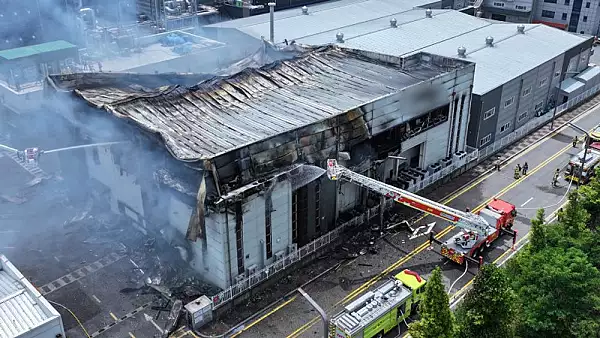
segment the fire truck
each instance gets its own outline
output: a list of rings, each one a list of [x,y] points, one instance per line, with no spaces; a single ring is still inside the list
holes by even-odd
[[[329,324],[329,338],[361,338],[382,337],[405,320],[416,311],[416,306],[422,297],[426,280],[413,271],[405,269],[388,281],[373,291],[369,291],[348,305],[339,313],[333,317]]]
[[[585,153],[585,149],[571,158],[564,175],[565,180],[583,184],[588,183],[591,177],[594,176],[596,168],[600,162],[600,142],[594,142],[589,145],[587,156],[585,156],[585,162],[583,166],[583,172],[581,172],[581,163]],[[579,183],[581,174],[582,182]]]
[[[455,224],[462,231],[444,242],[437,240],[432,231],[429,242],[441,245],[441,255],[461,265],[467,260],[473,261],[477,264],[482,264],[482,254],[485,249],[490,247],[492,242],[503,233],[510,235],[515,243],[517,233],[511,229],[517,213],[514,205],[505,201],[495,198],[476,214],[469,212],[460,211],[440,203],[427,199],[423,197],[354,172],[342,166],[338,165],[336,160],[329,159],[327,163],[327,176],[332,180],[342,179],[381,194],[401,204],[443,219]]]

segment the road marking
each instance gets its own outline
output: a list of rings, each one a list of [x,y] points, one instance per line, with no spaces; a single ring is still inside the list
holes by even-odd
[[[523,207],[527,204],[532,200],[533,200],[533,197],[530,198],[521,205],[521,207]]]
[[[99,303],[101,303],[101,301],[94,295],[90,296],[96,301]]]
[[[338,305],[347,303],[356,297],[356,296],[369,288],[382,278],[395,269],[405,263],[424,250],[429,246],[429,241],[426,241],[407,255],[391,265],[382,272],[371,279],[350,293],[341,301],[336,303],[333,307],[337,307]],[[529,174],[518,179],[512,182],[496,194],[472,210],[474,213],[482,209],[494,198],[498,198],[540,170],[572,148],[572,145],[567,145],[556,153],[531,170]],[[289,338],[297,337],[311,327],[320,320],[320,317],[315,317],[286,337]],[[438,240],[456,227],[454,225],[450,225],[435,236]],[[465,192],[473,188],[471,186],[463,189]],[[454,199],[459,196],[453,196],[452,199]],[[419,218],[422,219],[426,217],[426,215]]]
[[[293,297],[283,303],[279,305],[269,312],[262,316],[260,318],[241,330],[231,336],[231,338],[233,338],[241,334],[247,330],[248,330],[260,322],[274,313],[280,309],[293,301],[297,298],[297,296],[293,296]]]
[[[136,268],[137,269],[143,274],[145,274],[144,270],[143,270],[140,268],[139,267],[132,259],[129,259],[129,260]]]
[[[156,323],[152,317],[145,313],[143,315],[145,320],[148,322],[149,322],[162,334],[164,333],[163,329]]]
[[[111,312],[109,313],[112,318],[116,321],[118,321],[118,319],[115,314],[114,314]]]
[[[40,287],[39,290],[42,295],[46,295],[51,293],[59,289],[76,281],[80,283],[80,279],[88,275],[112,264],[116,262],[126,256],[112,253],[86,266],[80,268],[47,284]]]
[[[569,129],[568,125],[564,125],[548,133],[536,141],[531,145],[521,151],[501,167],[501,169],[508,167],[513,163],[525,155],[543,144],[550,139],[563,131]],[[441,204],[448,204],[480,184],[499,171],[491,171],[474,181],[469,185],[461,189],[442,201]],[[495,197],[499,197],[531,174],[538,170],[555,158],[561,155],[573,145],[569,145],[562,149],[550,159],[543,162],[525,176],[520,179],[515,181],[500,191]],[[387,272],[392,270],[389,266],[381,273],[365,283],[345,297],[344,301],[348,298],[354,298],[355,294],[360,293],[374,284],[381,279],[380,275],[387,275]],[[406,262],[411,254],[416,254],[422,252],[427,246],[427,241],[391,266],[398,266]],[[590,107],[584,112],[580,114],[576,117],[567,121],[576,122],[588,116],[600,106],[600,102]],[[449,226],[436,235],[438,239],[442,237],[455,227]],[[302,327],[295,331],[300,334],[319,320],[319,317],[314,317],[310,325],[305,324],[306,328],[304,331],[298,332]],[[419,222],[429,215],[426,214],[419,217],[414,223]],[[264,316],[250,325],[255,325],[264,320]],[[277,311],[272,311],[268,313],[270,315]],[[490,199],[483,204],[482,209]],[[291,337],[295,334],[293,333],[287,337]],[[333,306],[339,305],[339,302]],[[472,212],[479,211],[477,209]],[[532,132],[529,136],[534,134]]]
[[[186,331],[186,334],[188,334],[195,338],[200,338],[195,334],[194,333],[194,332],[190,330]]]
[[[95,332],[90,334],[90,337],[93,338],[98,336],[120,323],[129,318],[135,317],[134,316],[138,313],[139,313],[152,304],[152,302],[148,302],[140,306],[126,314],[122,317],[117,319],[113,322],[107,325]],[[111,315],[113,315],[114,316],[115,315],[111,313]]]
[[[59,262],[60,262],[59,258],[58,258],[55,256],[53,256],[56,261]]]
[[[129,336],[132,338],[137,338],[130,332],[128,332]]]

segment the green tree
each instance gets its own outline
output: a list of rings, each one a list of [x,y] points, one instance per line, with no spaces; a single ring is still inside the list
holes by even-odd
[[[514,317],[515,313],[514,306],[515,297],[504,269],[502,269],[493,264],[490,264],[483,267],[475,278],[472,289],[467,294],[463,302],[456,313],[456,320],[458,337],[463,338],[507,338],[514,337],[515,328],[514,321]]]
[[[587,210],[591,217],[589,222],[591,227],[595,229],[596,226],[600,225],[600,180],[598,179],[600,176],[600,167],[596,171],[596,176],[592,177],[592,178],[588,184],[581,186],[578,190],[580,197],[579,201],[580,201],[582,207]]]
[[[538,209],[537,213],[535,218],[531,220],[531,236],[529,249],[536,253],[546,247],[547,242],[545,218],[545,214],[544,209]]]
[[[600,299],[597,291],[600,286],[600,272],[588,260],[587,255],[578,248],[549,247],[536,253],[525,251],[509,266],[512,286],[517,296],[519,314],[516,318],[518,335],[523,338],[536,337],[578,337],[583,333],[590,332],[598,327],[597,311],[600,310]]]
[[[424,297],[421,301],[419,307],[420,318],[418,322],[410,324],[409,328],[409,332],[413,338],[450,338],[454,337],[454,318],[449,306],[449,299],[442,281],[442,274],[440,268],[436,267],[426,284],[425,289]]]

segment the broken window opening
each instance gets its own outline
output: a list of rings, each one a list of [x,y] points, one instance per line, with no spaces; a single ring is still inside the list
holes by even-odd
[[[94,147],[93,149],[92,147],[92,152],[93,160],[96,165],[101,165],[98,149]]]
[[[244,274],[244,261],[243,238],[243,213],[242,202],[240,201],[235,203],[236,224],[235,229],[236,244],[237,258],[238,274],[240,275]]]
[[[272,217],[272,198],[270,194],[265,198],[265,236],[266,254],[266,258],[268,259],[272,258],[273,254],[272,249],[272,223],[271,225]]]
[[[321,234],[321,222],[320,203],[320,191],[321,193],[320,181],[317,181],[315,187],[315,230],[317,234]]]
[[[377,151],[379,158],[387,157],[388,153],[397,149],[401,143],[419,134],[446,122],[449,117],[450,103],[432,110],[427,113],[394,127],[384,132],[374,136],[372,143]]]
[[[292,197],[292,243],[297,243],[298,227],[298,214],[297,210],[298,204],[297,206],[298,196],[298,192],[297,190],[293,192]]]

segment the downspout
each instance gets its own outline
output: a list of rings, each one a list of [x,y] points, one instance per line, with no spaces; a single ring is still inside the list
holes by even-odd
[[[451,148],[451,144],[453,141],[453,135],[454,129],[453,131],[454,109],[455,97],[456,93],[453,91],[450,99],[449,114],[448,122],[449,124],[449,133],[448,138],[449,136],[446,153],[446,158],[450,156]]]
[[[521,78],[518,92],[517,96],[516,109],[516,113],[515,118],[513,123],[514,129],[515,130],[516,130],[518,121],[520,104],[520,101],[522,97],[523,78]],[[552,84],[552,80],[551,82],[550,86]],[[553,74],[552,77],[553,79]]]

